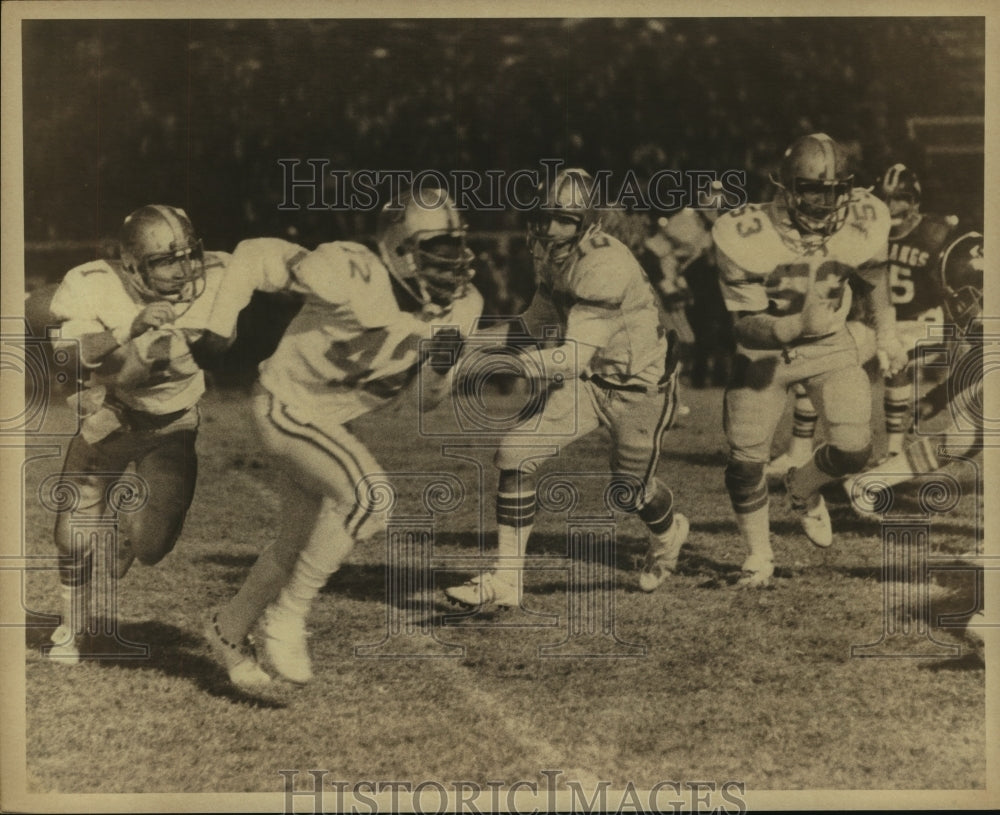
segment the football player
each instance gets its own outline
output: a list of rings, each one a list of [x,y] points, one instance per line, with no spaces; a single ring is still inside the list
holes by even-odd
[[[887,459],[875,467],[845,480],[843,486],[859,514],[870,516],[887,503],[878,493],[923,473],[933,472],[942,466],[936,451],[945,446],[963,456],[982,448],[983,384],[984,352],[980,316],[982,309],[984,256],[982,234],[970,232],[957,239],[945,251],[937,271],[936,284],[943,293],[940,303],[944,323],[954,326],[959,343],[954,345],[948,378],[921,397],[916,405],[921,422],[929,422],[939,415],[948,421],[939,434],[921,436],[906,446],[901,455]],[[966,417],[979,420],[970,428],[964,427]]]
[[[915,173],[904,165],[899,163],[887,168],[874,191],[887,205],[890,213],[889,252],[889,274],[890,298],[896,312],[898,335],[911,352],[917,341],[926,337],[928,324],[942,322],[942,294],[936,274],[942,253],[955,233],[959,218],[953,215],[944,216],[920,212],[921,186]],[[888,458],[901,452],[905,433],[912,420],[911,394],[913,386],[913,368],[908,366],[886,381],[883,400]],[[799,465],[811,455],[817,419],[816,411],[803,392],[797,389],[792,439],[788,451],[771,462],[768,469],[769,477],[782,477],[789,467]]]
[[[649,529],[650,540],[639,582],[641,590],[653,591],[675,570],[679,553],[688,535],[689,521],[674,509],[672,492],[655,477],[662,437],[675,415],[677,377],[676,350],[661,323],[657,294],[631,252],[620,242],[603,231],[594,203],[591,176],[579,169],[565,169],[540,190],[540,200],[529,221],[527,236],[537,278],[537,292],[521,320],[533,338],[555,337],[548,347],[521,347],[523,371],[533,372],[547,389],[545,403],[533,432],[526,437],[517,427],[501,440],[494,462],[500,472],[496,506],[499,554],[494,568],[445,591],[450,600],[465,606],[520,606],[525,551],[534,522],[539,441],[562,447],[604,425],[611,431],[611,475],[636,488],[631,507]],[[493,339],[501,340],[506,324]]]
[[[738,344],[733,371],[724,396],[724,421],[730,452],[725,481],[748,554],[742,567],[741,586],[768,585],[775,569],[769,534],[769,500],[765,471],[773,435],[782,415],[789,388],[801,383],[829,427],[829,439],[800,467],[789,471],[786,482],[791,507],[799,516],[806,535],[818,547],[832,544],[831,522],[819,489],[825,484],[862,469],[871,451],[870,383],[861,363],[872,355],[864,346],[871,340],[858,323],[846,324],[852,293],[849,281],[854,278],[873,315],[877,353],[883,373],[895,374],[906,364],[906,354],[896,334],[894,313],[888,298],[887,244],[890,225],[888,208],[868,191],[854,187],[843,148],[825,133],[802,136],[785,151],[776,182],[778,194],[772,203],[744,207],[721,216],[713,228],[724,298],[732,315]]]
[[[120,229],[120,257],[113,261],[98,260],[70,269],[52,297],[50,312],[62,325],[56,348],[78,345],[81,365],[90,374],[81,398],[81,432],[70,441],[61,476],[77,493],[76,505],[58,513],[55,528],[62,598],[62,622],[54,634],[49,656],[69,665],[79,661],[92,609],[93,550],[73,540],[72,522],[86,515],[101,517],[107,512],[108,477],[120,476],[131,463],[142,484],[144,505],[123,518],[115,559],[115,578],[122,578],[136,559],[149,566],[162,560],[176,544],[194,493],[197,465],[195,442],[199,420],[197,405],[205,389],[204,375],[191,355],[201,341],[202,330],[228,254],[205,252],[186,213],[173,206],[145,205],[129,215]]]
[[[917,413],[922,423],[940,423],[939,432],[911,440],[897,456],[887,459],[872,469],[845,480],[844,487],[856,513],[863,517],[880,518],[891,502],[885,492],[922,474],[932,473],[944,465],[938,453],[946,447],[950,456],[963,457],[972,455],[983,448],[984,384],[984,348],[981,317],[983,297],[984,243],[982,234],[971,232],[956,239],[944,252],[936,276],[936,284],[944,294],[940,301],[944,323],[953,326],[958,343],[953,344],[947,379],[926,393],[917,403]],[[984,631],[987,625],[984,607],[979,605],[969,620],[964,633],[982,659],[984,646]],[[979,548],[960,557],[977,570],[976,604],[983,599],[984,562]]]
[[[472,254],[466,245],[466,227],[450,199],[440,189],[406,192],[380,212],[377,228],[378,256],[360,243],[342,241],[323,244],[311,252],[283,240],[266,238],[243,241],[236,248],[209,326],[215,336],[232,337],[238,313],[249,301],[253,291],[295,291],[305,295],[305,304],[289,326],[273,355],[262,363],[251,409],[264,446],[278,458],[287,476],[277,481],[282,493],[281,527],[276,540],[262,551],[237,594],[211,617],[205,634],[235,685],[250,689],[271,681],[248,642],[248,634],[261,617],[264,652],[271,667],[281,677],[295,684],[307,683],[313,676],[306,640],[306,619],[313,599],[359,539],[369,530],[370,508],[357,498],[360,481],[382,469],[362,442],[345,426],[353,419],[392,403],[415,378],[423,361],[429,366],[421,391],[424,409],[447,392],[451,365],[456,361],[461,337],[440,328],[429,356],[420,357],[421,340],[431,340],[434,322],[472,326],[482,310],[482,298],[470,281]]]

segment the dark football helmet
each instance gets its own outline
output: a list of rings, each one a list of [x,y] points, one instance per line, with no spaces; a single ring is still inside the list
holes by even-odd
[[[203,248],[186,213],[181,209],[165,205],[147,205],[136,210],[126,218],[120,231],[120,258],[124,269],[130,276],[135,286],[145,298],[152,300],[162,299],[180,303],[194,301],[205,289],[205,265]]]
[[[786,207],[793,224],[800,232],[828,237],[836,233],[846,222],[853,183],[853,174],[849,172],[846,152],[837,142],[823,132],[800,137],[785,151],[780,167],[778,179],[771,179],[784,193]]]
[[[566,169],[557,173],[550,186],[544,181],[539,185],[536,206],[528,216],[527,237],[528,246],[538,266],[560,268],[581,243],[601,226],[593,195],[593,179],[586,171],[579,169]]]
[[[956,239],[943,253],[939,269],[939,281],[944,295],[942,305],[946,322],[956,325],[963,336],[975,332],[975,326],[982,311],[984,278],[984,240],[982,234],[970,232]]]
[[[921,186],[917,175],[903,164],[897,163],[886,170],[875,190],[877,196],[889,206],[891,220],[890,239],[898,239],[906,236],[920,221]]]
[[[376,240],[381,257],[392,275],[415,300],[423,306],[433,305],[444,309],[462,295],[473,276],[471,264],[474,256],[466,244],[467,227],[447,192],[436,188],[403,192],[398,199],[386,205],[380,213],[377,221]]]

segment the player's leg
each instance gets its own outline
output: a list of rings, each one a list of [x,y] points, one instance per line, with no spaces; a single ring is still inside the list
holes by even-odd
[[[652,592],[675,571],[681,549],[687,538],[689,527],[687,517],[675,511],[672,491],[655,476],[665,433],[672,424],[677,406],[676,388],[677,378],[676,373],[661,389],[644,394],[622,391],[608,391],[598,405],[603,420],[609,427],[612,439],[611,468],[612,476],[621,479],[625,487],[640,487],[631,510],[646,524],[649,536],[645,561],[639,577],[639,586],[643,591]]]
[[[305,625],[312,603],[331,575],[336,572],[353,547],[355,538],[370,514],[371,508],[357,499],[357,490],[367,476],[381,472],[380,466],[364,445],[343,426],[301,417],[285,406],[275,405],[270,408],[267,430],[273,447],[283,449],[288,466],[307,490],[322,496],[311,531],[298,553],[288,579],[266,610],[263,629],[265,649],[271,664],[284,678],[302,684],[312,678],[311,664],[306,646]]]
[[[894,486],[908,481],[920,475],[934,472],[943,467],[938,452],[944,446],[952,456],[967,456],[982,448],[982,432],[958,427],[953,420],[939,434],[918,437],[905,446],[901,454],[883,461],[874,467],[845,479],[843,485],[854,509],[858,514],[867,517],[881,514],[890,504],[890,500],[883,494]]]
[[[806,535],[817,546],[826,547],[832,544],[832,531],[828,512],[820,490],[823,486],[860,471],[866,465],[871,453],[871,394],[869,377],[861,367],[849,366],[813,377],[804,384],[828,426],[829,440],[818,448],[806,464],[789,472],[786,482],[789,501],[794,511],[798,512]]]
[[[534,523],[537,504],[535,472],[541,461],[555,455],[566,446],[597,428],[598,422],[589,383],[579,381],[570,386],[550,390],[536,427],[529,433],[523,425],[501,439],[494,461],[500,471],[496,507],[498,538],[498,553],[493,569],[464,584],[446,589],[445,594],[452,601],[467,606],[486,605],[519,606],[526,549]]]
[[[119,548],[118,574],[123,575],[134,556],[145,565],[154,565],[164,558],[173,548],[180,534],[194,495],[197,476],[196,430],[182,430],[160,435],[147,434],[148,442],[136,458],[136,474],[145,485],[147,493],[143,507],[123,521],[127,545]]]
[[[281,524],[277,540],[264,549],[235,597],[215,615],[214,626],[225,643],[241,644],[260,617],[265,614],[265,647],[275,669],[293,681],[307,681],[312,674],[305,642],[305,622],[312,600],[354,545],[352,535],[365,519],[365,511],[355,506],[355,487],[366,474],[380,471],[376,462],[357,439],[340,426],[319,426],[294,414],[285,406],[264,395],[253,399],[253,413],[264,444],[281,461]]]
[[[891,457],[902,452],[907,431],[912,423],[914,406],[914,369],[912,362],[901,371],[886,380],[883,398],[883,405],[887,445],[886,456]],[[922,339],[926,342],[929,323],[918,321],[903,321],[896,324],[898,337],[910,351],[911,357]]]
[[[902,450],[905,436],[912,418],[913,385],[912,380],[912,368],[908,366],[886,381],[883,396],[883,404],[887,447],[886,454],[889,458],[898,455]]]
[[[786,364],[778,354],[760,354],[753,361],[741,354],[736,357],[732,377],[724,398],[724,425],[730,452],[725,474],[725,482],[741,536],[747,549],[747,556],[743,564],[740,586],[767,586],[775,569],[770,537],[769,516],[769,497],[765,470],[774,433],[785,409],[788,388],[782,379],[782,367]]]
[[[818,414],[804,387],[797,384],[793,387],[794,401],[791,438],[787,450],[769,463],[766,471],[768,479],[777,480],[783,479],[790,468],[800,466],[808,460],[812,453],[818,418]]]
[[[75,664],[79,661],[85,633],[93,627],[94,599],[92,595],[94,553],[86,529],[86,519],[103,517],[107,510],[106,490],[113,482],[113,478],[121,475],[128,463],[127,453],[122,448],[122,433],[92,445],[78,435],[71,440],[63,466],[60,493],[68,499],[66,507],[57,513],[54,534],[59,566],[61,621],[52,636],[53,645],[48,656],[65,664]]]

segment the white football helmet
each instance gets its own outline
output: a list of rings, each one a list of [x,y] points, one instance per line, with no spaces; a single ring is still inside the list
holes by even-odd
[[[379,214],[376,235],[379,252],[390,273],[421,306],[449,307],[453,301],[462,295],[473,276],[471,265],[473,253],[466,245],[466,226],[454,204],[445,191],[435,188],[403,192],[398,199],[387,204]]]
[[[828,238],[841,229],[846,222],[853,185],[853,175],[848,170],[847,154],[837,142],[823,132],[800,137],[785,151],[781,164],[778,178],[771,181],[784,193],[787,211],[794,226],[802,233]]]
[[[148,300],[165,300],[177,303],[191,302],[203,292],[205,287],[205,267],[202,243],[197,238],[190,220],[183,210],[165,205],[147,205],[136,210],[125,219],[119,237],[121,262],[136,288]]]
[[[527,236],[528,247],[538,267],[561,268],[580,244],[600,228],[600,221],[594,199],[593,178],[583,169],[570,168],[560,171],[549,186],[543,181],[538,187],[539,199],[538,204],[528,217]]]

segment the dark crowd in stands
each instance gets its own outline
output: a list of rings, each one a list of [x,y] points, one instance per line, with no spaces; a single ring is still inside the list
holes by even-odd
[[[630,170],[642,178],[663,167],[681,170],[744,170],[750,201],[770,195],[768,178],[785,147],[800,134],[824,130],[846,145],[856,161],[859,184],[871,185],[885,166],[903,160],[923,178],[926,201],[969,222],[982,222],[982,153],[951,152],[943,163],[933,141],[963,139],[960,124],[941,133],[907,126],[914,118],[983,116],[985,31],[980,18],[884,18],[778,19],[106,20],[36,20],[23,23],[23,78],[26,278],[53,283],[72,265],[90,259],[78,246],[113,237],[124,214],[148,202],[170,203],[187,209],[209,248],[230,249],[244,237],[272,235],[306,245],[371,235],[375,212],[278,207],[285,195],[282,160],[322,159],[349,175],[364,169],[512,171],[537,168],[544,157],[620,177]],[[477,258],[477,279],[494,314],[519,309],[530,296],[533,284],[524,242],[502,236],[523,229],[519,214],[509,210],[467,212]],[[688,292],[663,291],[668,307],[681,307],[706,337],[725,336],[716,314],[698,311],[694,296],[712,273],[698,257],[683,257],[676,271],[688,284]],[[651,211],[611,218],[654,277],[664,271],[654,248],[660,225],[673,211]]]

